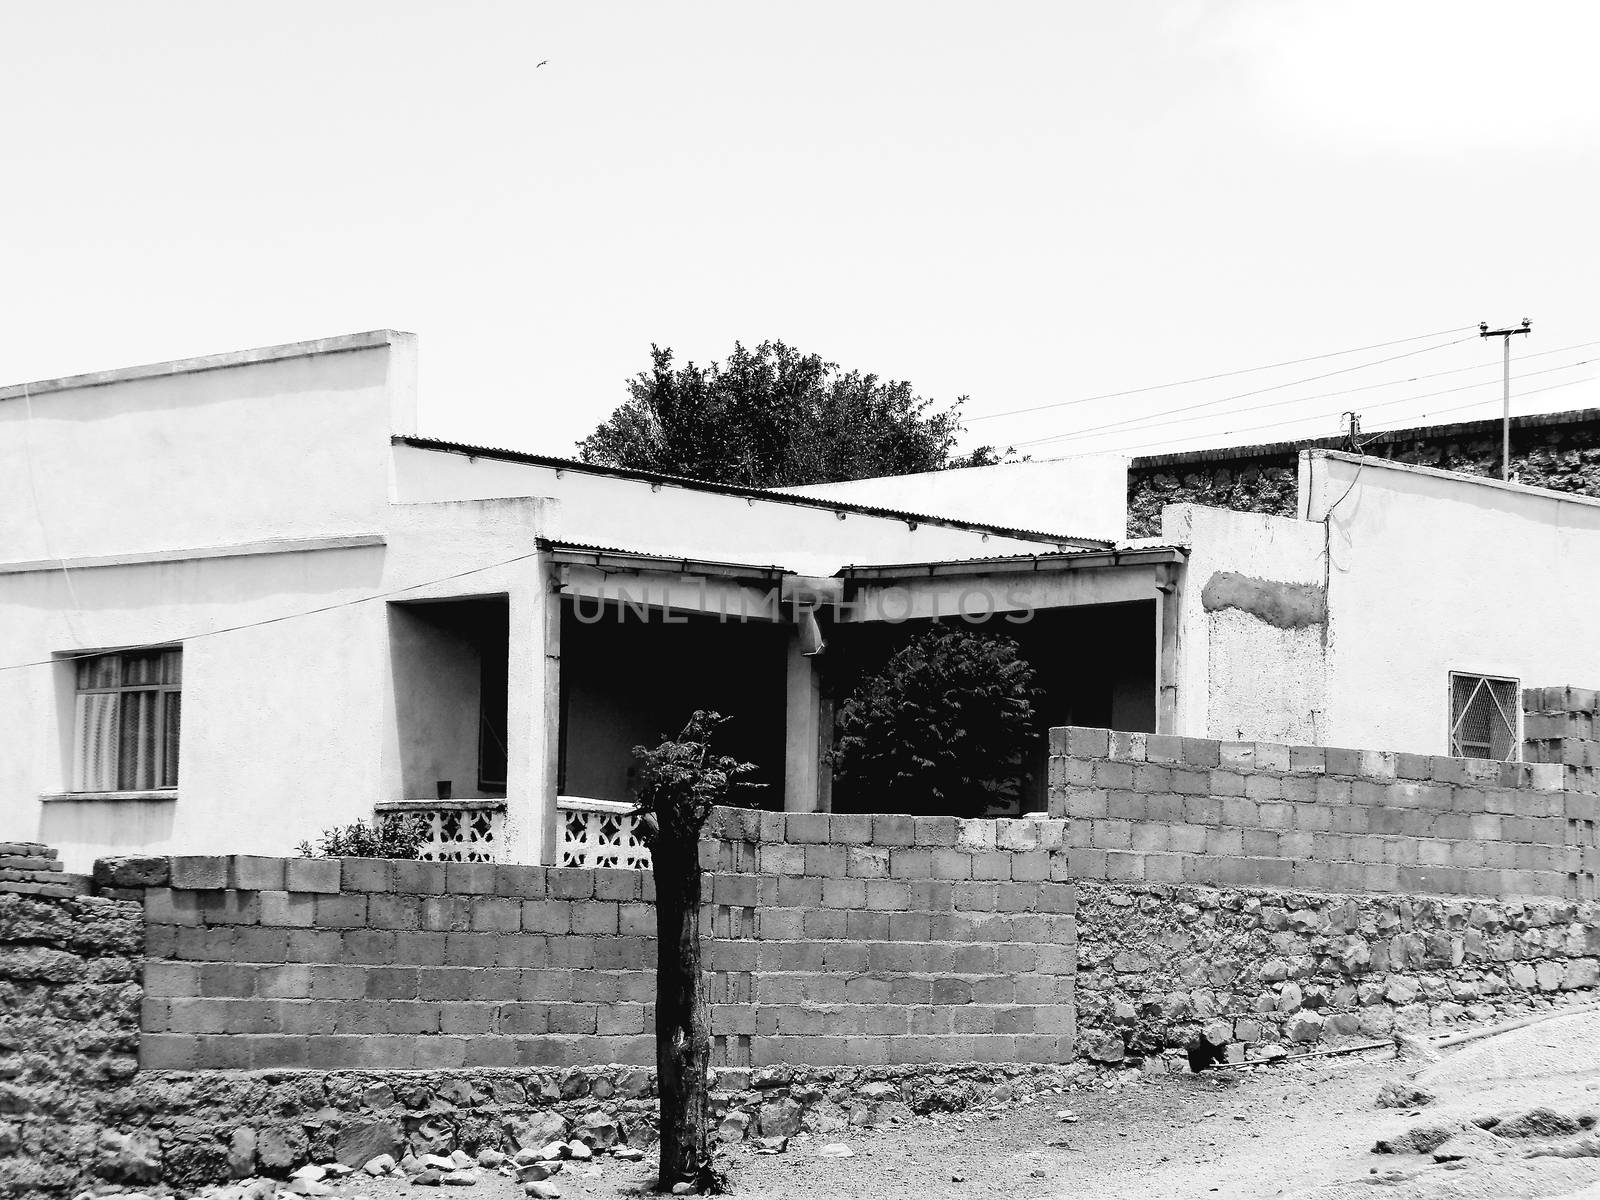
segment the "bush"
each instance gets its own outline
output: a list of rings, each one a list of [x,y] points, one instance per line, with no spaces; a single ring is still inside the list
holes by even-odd
[[[979,816],[1014,803],[1022,783],[1029,778],[1024,761],[1034,737],[1034,672],[1012,638],[959,626],[936,624],[917,633],[876,670],[862,678],[837,710],[834,762],[835,799],[847,809]]]
[[[315,848],[310,841],[303,841],[298,848],[300,855],[307,857],[349,857],[403,859],[416,859],[428,835],[428,823],[421,817],[396,816],[377,819],[372,825],[361,819],[347,826],[336,826],[323,831]]]

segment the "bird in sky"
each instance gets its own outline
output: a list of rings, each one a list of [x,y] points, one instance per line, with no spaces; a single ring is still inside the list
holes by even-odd
[[[537,62],[535,69],[545,66],[549,60],[541,60],[538,64]]]

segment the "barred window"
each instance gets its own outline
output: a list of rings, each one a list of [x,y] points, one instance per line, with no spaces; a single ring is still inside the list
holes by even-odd
[[[1450,756],[1505,760],[1519,758],[1518,717],[1520,710],[1520,686],[1516,680],[1457,673],[1450,675],[1451,703]]]
[[[85,792],[142,791],[176,788],[178,780],[178,753],[181,713],[181,648],[165,648],[98,655],[81,659],[76,664],[75,731],[73,791]]]

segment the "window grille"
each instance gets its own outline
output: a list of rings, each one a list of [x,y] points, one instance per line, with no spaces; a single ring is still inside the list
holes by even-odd
[[[85,792],[146,791],[175,788],[178,782],[179,740],[181,721],[181,649],[171,648],[96,655],[78,660],[76,667],[74,762],[72,790]]]
[[[1519,758],[1518,717],[1520,710],[1520,686],[1517,680],[1453,673],[1450,678],[1451,702],[1450,754],[1455,757],[1509,760]]]

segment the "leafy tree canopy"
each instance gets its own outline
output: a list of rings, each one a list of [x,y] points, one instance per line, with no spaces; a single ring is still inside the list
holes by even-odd
[[[960,624],[936,624],[917,633],[876,670],[866,673],[837,709],[834,760],[835,799],[841,806],[874,811],[929,812],[974,816],[1013,799],[1027,774],[1024,764],[1034,725],[1035,673],[1012,638]]]
[[[815,354],[804,354],[780,341],[766,341],[751,350],[738,342],[724,363],[674,365],[673,350],[652,345],[652,367],[628,382],[629,399],[577,447],[581,461],[746,486],[781,487],[993,464],[1001,459],[988,445],[961,456],[955,453],[964,396],[944,410],[915,393],[909,383],[843,369]]]

